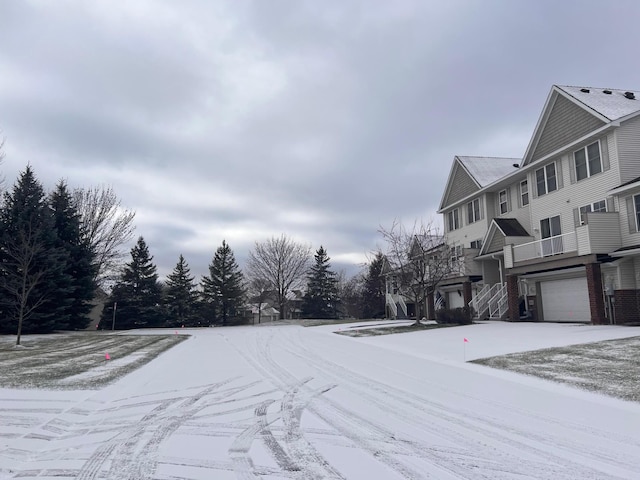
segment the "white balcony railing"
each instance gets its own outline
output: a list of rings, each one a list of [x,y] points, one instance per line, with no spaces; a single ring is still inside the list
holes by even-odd
[[[513,246],[513,258],[514,262],[536,259],[569,252],[577,251],[577,246],[576,231],[543,239]]]

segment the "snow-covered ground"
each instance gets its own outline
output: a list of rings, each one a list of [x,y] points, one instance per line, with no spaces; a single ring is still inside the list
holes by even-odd
[[[270,326],[184,330],[193,336],[131,374],[98,391],[51,391],[0,389],[0,478],[157,479],[344,479],[640,479],[640,404],[618,400],[549,382],[464,362],[468,360],[533,349],[640,335],[640,328],[574,325],[489,323],[387,336],[352,338],[331,333],[350,325],[312,327]]]

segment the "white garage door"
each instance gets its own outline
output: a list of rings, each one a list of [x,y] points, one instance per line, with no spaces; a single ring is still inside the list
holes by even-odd
[[[540,282],[542,301],[544,321],[561,322],[590,322],[591,318],[587,282],[585,277]]]

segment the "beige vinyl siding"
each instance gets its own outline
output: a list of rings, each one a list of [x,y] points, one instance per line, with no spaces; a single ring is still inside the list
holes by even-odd
[[[610,213],[587,213],[588,223],[576,229],[579,255],[590,254],[590,253],[603,254],[609,253],[621,247],[620,222],[619,214],[615,212]]]
[[[636,289],[636,268],[634,264],[634,259],[630,259],[621,263],[618,268],[618,278],[616,283],[617,288],[624,289]]]
[[[556,99],[540,137],[533,155],[532,156],[532,162],[555,151],[604,125],[604,122],[579,107],[572,102],[561,95],[557,95]]]
[[[575,231],[574,209],[602,200],[607,200],[608,191],[619,185],[617,158],[609,154],[610,169],[606,171],[575,183],[570,182],[570,177],[569,155],[564,155],[557,160],[557,164],[562,164],[562,168],[556,171],[562,172],[564,187],[556,191],[531,199],[530,207],[531,217],[531,232],[536,239],[540,239],[540,232],[533,229],[540,229],[540,219],[561,215],[561,228],[563,234]]]
[[[502,251],[505,244],[505,238],[503,234],[499,231],[496,231],[490,244],[487,250],[488,253],[498,252]]]
[[[460,165],[456,163],[454,174],[450,183],[451,187],[445,203],[445,205],[449,205],[469,196],[478,190],[478,187],[474,181],[464,169]]]
[[[623,123],[617,130],[617,147],[619,159],[620,171],[620,182],[624,183],[634,179],[640,176],[640,117],[637,117]]]

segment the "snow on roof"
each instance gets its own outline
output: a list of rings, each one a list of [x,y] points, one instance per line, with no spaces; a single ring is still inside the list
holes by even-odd
[[[513,165],[519,165],[522,160],[518,158],[486,157],[457,156],[460,162],[479,185],[482,188],[512,173],[517,168]]]
[[[640,91],[614,89],[570,86],[555,86],[561,90],[588,107],[612,121],[619,119],[635,112],[640,111]],[[636,98],[626,98],[631,96]]]

